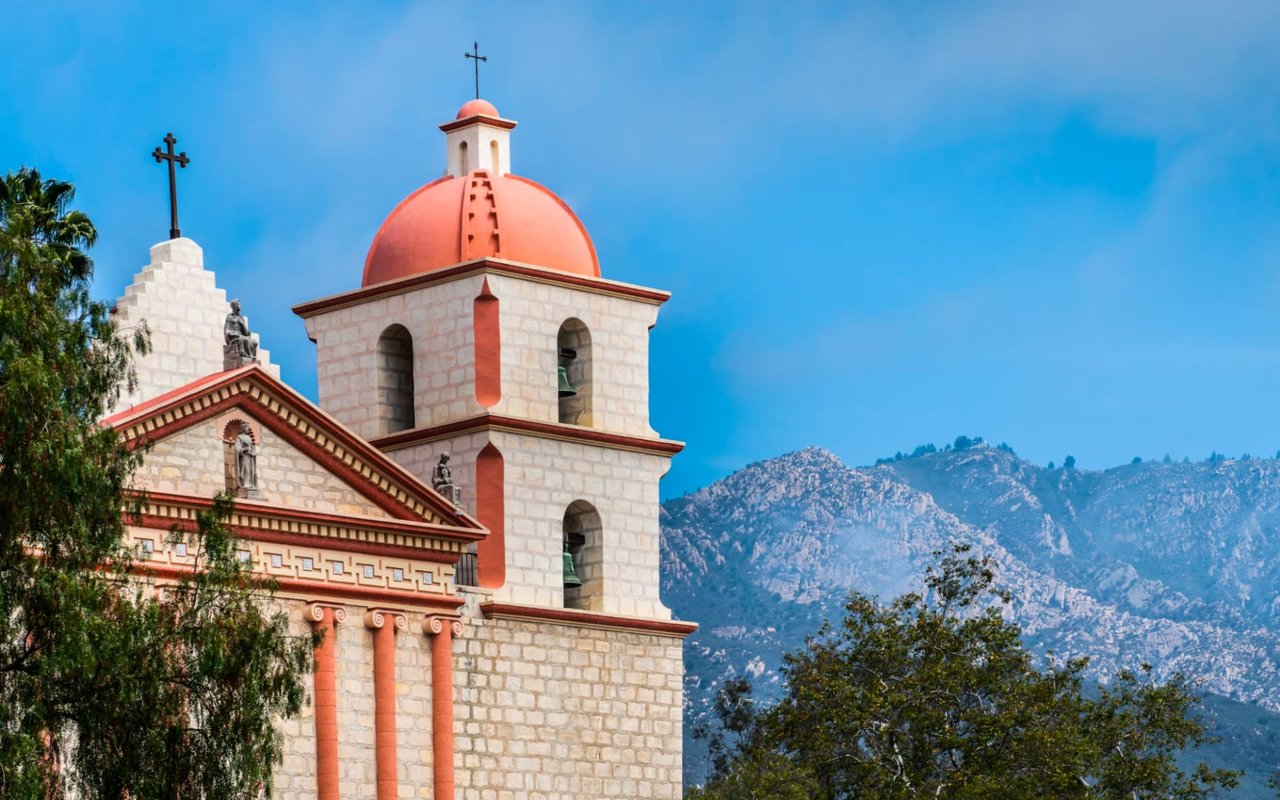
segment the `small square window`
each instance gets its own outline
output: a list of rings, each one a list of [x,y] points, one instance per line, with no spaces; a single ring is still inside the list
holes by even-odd
[[[344,570],[344,564],[340,561],[331,561],[331,567],[332,573],[336,575],[342,575]]]
[[[270,563],[273,568],[280,568],[282,565],[282,556],[279,554],[270,554]]]
[[[393,581],[400,582],[404,580],[404,573],[403,569],[395,568],[393,570]]]
[[[187,545],[184,543],[178,542],[180,543],[175,544],[175,554],[180,557],[185,557],[187,554]]]
[[[154,543],[150,540],[141,540],[141,548],[144,554],[148,555],[152,553],[154,549]]]
[[[314,568],[314,562],[312,558],[302,558],[302,569],[305,571],[312,571]]]
[[[363,576],[366,578],[374,578],[374,569],[373,565],[365,564],[363,567]]]
[[[251,555],[250,551],[244,550],[237,551],[237,555],[241,563],[249,563],[251,559]]]

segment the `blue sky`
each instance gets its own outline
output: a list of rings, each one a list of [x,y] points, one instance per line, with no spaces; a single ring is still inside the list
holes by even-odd
[[[481,92],[521,126],[513,134],[514,170],[548,185],[574,206],[593,235],[606,277],[673,290],[653,335],[653,423],[664,435],[689,442],[663,486],[667,496],[695,488],[746,463],[816,443],[857,465],[920,443],[978,433],[1041,463],[1074,453],[1081,466],[1104,467],[1142,457],[1277,452],[1280,436],[1280,3],[1044,2],[962,3],[233,3],[189,9],[158,3],[5,4],[6,54],[0,65],[0,169],[29,165],[79,186],[79,204],[99,224],[97,295],[114,299],[168,229],[165,173],[147,155],[169,129],[194,161],[181,177],[182,231],[201,243],[224,288],[240,299],[288,381],[314,397],[315,353],[290,305],[357,286],[368,245],[381,220],[401,198],[442,170],[442,123],[471,95],[471,65],[461,56],[475,38],[488,56]]]

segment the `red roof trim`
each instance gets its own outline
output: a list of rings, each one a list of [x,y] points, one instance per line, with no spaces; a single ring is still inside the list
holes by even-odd
[[[177,398],[185,398],[207,387],[215,387],[219,388],[227,382],[232,382],[242,375],[247,375],[253,368],[253,364],[225,372],[211,374],[115,413],[105,418],[102,423],[107,426],[119,428],[122,421],[147,416],[149,411],[166,405]]]
[[[483,114],[479,114],[450,121],[439,126],[440,130],[447,133],[477,124],[485,124],[490,126],[508,130],[514,129],[517,125],[516,121],[506,119]]]
[[[481,603],[480,608],[486,617],[500,616],[546,622],[592,625],[648,633],[687,636],[698,628],[697,623],[617,616],[585,611],[537,607],[495,602]]]
[[[411,444],[464,432],[486,429],[505,429],[518,432],[574,440],[620,448],[648,451],[656,454],[672,456],[684,450],[684,443],[674,440],[646,438],[612,433],[577,426],[531,420],[494,414],[487,413],[440,425],[414,429],[372,440],[371,444],[381,449],[393,449]]]
[[[558,271],[552,269],[485,258],[480,258],[449,267],[380,283],[343,293],[295,305],[291,311],[304,318],[323,312],[387,295],[392,295],[478,273],[494,273],[526,278],[583,289],[597,293],[615,295],[660,305],[670,299],[669,292]]]

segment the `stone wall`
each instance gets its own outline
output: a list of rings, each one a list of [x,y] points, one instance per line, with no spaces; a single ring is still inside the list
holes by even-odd
[[[462,800],[617,800],[681,798],[682,742],[682,640],[674,637],[556,623],[470,617],[455,649],[455,696],[458,796]]]
[[[681,792],[682,663],[680,638],[549,622],[482,618],[477,606],[487,595],[470,591],[462,635],[454,641],[455,774],[458,800],[623,800],[680,798]],[[343,798],[375,798],[373,636],[361,621],[365,608],[350,604],[346,621],[336,627],[340,793]],[[409,627],[396,638],[398,778],[400,799],[431,797],[433,764],[431,716],[430,639],[421,632],[421,615],[409,614]],[[298,718],[281,723],[286,742],[284,763],[276,770],[275,799],[298,800],[315,797],[315,721],[309,705]],[[280,599],[276,604],[290,616],[293,631],[306,633],[301,600]]]
[[[151,352],[137,361],[138,388],[131,394],[123,393],[117,409],[125,409],[206,376],[223,371],[224,320],[231,309],[225,291],[217,288],[214,273],[204,268],[203,250],[193,240],[181,238],[158,243],[150,249],[151,263],[140,271],[115,306],[114,318],[123,334],[127,336],[145,321],[151,332]],[[271,364],[267,349],[259,348],[258,359],[274,376],[279,377],[279,368]],[[250,299],[243,311],[248,316],[261,312]]]
[[[207,498],[227,489],[226,471],[228,458],[222,433],[229,422],[243,419],[251,422],[257,441],[258,482],[263,501],[312,512],[346,514],[385,518],[387,513],[271,430],[235,411],[199,423],[153,443],[144,456],[143,466],[136,475],[139,487],[151,491]]]
[[[495,273],[489,277],[490,290],[499,299],[502,347],[502,399],[491,411],[500,414],[547,422],[560,422],[557,383],[557,340],[562,324],[573,318],[584,323],[590,335],[591,384],[583,388],[591,395],[591,427],[614,433],[645,437],[657,437],[649,422],[649,329],[657,323],[658,307],[651,303]]]
[[[599,513],[603,535],[601,559],[603,594],[588,610],[621,615],[670,620],[671,612],[660,602],[659,482],[671,464],[666,456],[502,431],[459,436],[392,450],[388,454],[420,478],[428,481],[439,452],[451,452],[455,481],[465,489],[464,504],[474,511],[475,456],[488,440],[502,453],[504,464],[506,582],[495,597],[501,601],[557,608],[565,607],[562,578],[563,520],[567,508],[576,501],[586,501]]]
[[[483,277],[473,276],[326,312],[307,319],[307,329],[317,348],[319,406],[366,439],[374,439],[389,432],[379,414],[377,343],[384,330],[395,324],[403,325],[412,337],[414,401],[414,418],[416,426],[429,426],[477,414],[483,410],[475,400],[474,336],[472,316],[474,298],[481,293]]]

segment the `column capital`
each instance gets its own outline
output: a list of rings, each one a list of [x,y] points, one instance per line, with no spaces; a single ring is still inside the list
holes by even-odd
[[[404,612],[393,609],[371,608],[364,613],[364,622],[367,627],[373,630],[381,630],[389,621],[393,631],[403,631],[407,629],[407,617]]]
[[[309,602],[304,609],[304,618],[313,624],[324,623],[326,609],[331,611],[331,618],[335,625],[345,622],[347,614],[345,606],[319,602]]]
[[[423,632],[428,635],[437,635],[443,633],[446,626],[450,628],[450,633],[454,636],[460,636],[463,631],[463,624],[460,617],[444,615],[430,614],[425,617],[423,623]]]

